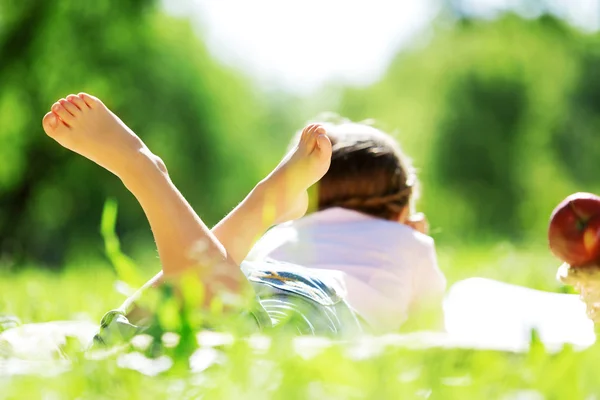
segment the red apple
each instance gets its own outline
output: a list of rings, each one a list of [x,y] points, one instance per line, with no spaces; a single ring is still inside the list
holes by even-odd
[[[600,196],[589,193],[576,193],[569,196],[558,205],[552,213],[548,231],[549,246],[554,255],[573,267],[584,266],[600,262]]]

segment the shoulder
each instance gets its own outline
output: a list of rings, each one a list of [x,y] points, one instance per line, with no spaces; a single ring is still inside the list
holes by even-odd
[[[435,240],[430,236],[422,233],[404,224],[389,221],[381,220],[382,228],[385,226],[385,231],[389,238],[398,244],[397,247],[400,251],[405,251],[408,247],[418,254],[431,253],[435,253]]]

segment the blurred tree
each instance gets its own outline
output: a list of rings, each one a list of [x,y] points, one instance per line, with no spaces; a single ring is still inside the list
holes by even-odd
[[[301,100],[282,93],[258,94],[240,73],[222,66],[211,58],[189,22],[166,15],[155,0],[107,0],[93,5],[74,0],[51,3],[31,0],[0,0],[0,249],[0,256],[22,264],[30,259],[58,266],[77,252],[98,252],[101,243],[97,230],[103,200],[114,195],[121,204],[118,229],[127,250],[139,241],[150,244],[149,231],[141,210],[117,179],[93,164],[61,148],[44,135],[39,121],[55,99],[84,90],[99,96],[166,161],[174,181],[210,226],[226,213],[278,159],[293,130],[317,110]],[[549,14],[531,20],[507,13],[493,20],[479,20],[463,12],[459,1],[450,1],[455,15],[440,17],[429,34],[415,40],[412,47],[399,53],[379,82],[364,88],[347,88],[342,91],[339,112],[356,120],[375,118],[383,129],[396,135],[419,169],[423,187],[422,207],[442,241],[532,237],[542,240],[549,213],[558,201],[575,190],[600,191],[596,173],[600,148],[595,139],[600,128],[600,57],[597,33],[581,33]]]
[[[267,110],[261,96],[255,93],[245,78],[213,61],[188,22],[165,15],[154,0],[108,0],[93,4],[74,0],[54,2],[0,0],[0,121],[0,251],[5,260],[21,263],[31,260],[60,266],[68,255],[83,251],[88,255],[101,245],[97,232],[102,204],[107,196],[115,196],[120,204],[119,230],[128,244],[134,245],[139,237],[149,241],[149,231],[141,210],[115,177],[84,159],[61,148],[43,134],[40,121],[54,101],[71,93],[87,91],[100,97],[164,159],[174,180],[208,224],[212,224],[231,209],[280,156],[281,147],[270,144],[271,131],[266,119]]]
[[[600,160],[600,51],[598,47],[599,41],[595,39],[583,44],[578,49],[581,53],[579,71],[579,75],[572,91],[568,95],[569,101],[564,120],[554,130],[552,138],[554,151],[572,180],[585,187],[598,185],[598,160]]]
[[[491,225],[499,235],[514,235],[521,231],[520,220],[506,217],[517,215],[521,193],[519,173],[519,163],[514,158],[519,154],[517,150],[518,140],[527,111],[527,90],[517,77],[486,77],[476,73],[467,73],[453,81],[446,94],[448,103],[444,108],[446,114],[441,119],[437,145],[433,148],[432,167],[434,175],[447,189],[455,192],[477,216],[478,223],[471,228],[478,234],[486,233]]]
[[[403,147],[415,160],[423,185],[422,209],[428,214],[439,241],[455,242],[527,238],[543,242],[549,215],[553,207],[568,194],[577,190],[600,191],[600,183],[596,175],[599,146],[595,144],[599,123],[600,58],[596,49],[600,35],[580,32],[553,16],[545,14],[535,19],[527,19],[509,13],[492,20],[479,20],[471,16],[456,22],[456,12],[450,18],[445,13],[432,27],[431,32],[414,41],[413,47],[400,52],[380,81],[366,88],[347,88],[342,96],[341,113],[356,120],[375,118],[383,129],[396,135]],[[460,3],[451,2],[455,9]]]

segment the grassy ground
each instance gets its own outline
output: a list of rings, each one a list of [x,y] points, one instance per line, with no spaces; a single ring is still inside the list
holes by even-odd
[[[90,360],[69,349],[64,350],[74,359],[72,367],[57,375],[60,365],[53,364],[44,369],[45,374],[2,376],[2,361],[0,357],[0,398],[36,399],[113,398],[205,398],[209,399],[250,398],[312,399],[397,398],[461,399],[470,398],[535,399],[596,399],[600,390],[596,368],[600,353],[595,347],[582,352],[566,347],[558,353],[550,354],[536,341],[528,354],[507,354],[502,352],[447,349],[418,350],[387,344],[385,338],[368,341],[336,344],[315,338],[307,348],[301,342],[280,338],[254,337],[250,340],[229,341],[227,336],[216,336],[216,343],[203,345],[195,354],[195,372],[189,373],[188,362],[192,349],[182,350],[181,346],[166,350],[165,358],[135,362],[144,352],[109,357],[102,360]],[[16,315],[25,323],[70,319],[98,322],[104,312],[120,304],[124,297],[115,290],[115,274],[105,265],[69,270],[59,275],[32,270],[0,276],[0,312]],[[451,283],[472,276],[483,276],[551,291],[565,290],[553,279],[558,264],[546,249],[523,250],[502,245],[494,248],[454,250],[440,249],[440,262]],[[168,371],[153,376],[151,369],[160,367],[164,362]]]

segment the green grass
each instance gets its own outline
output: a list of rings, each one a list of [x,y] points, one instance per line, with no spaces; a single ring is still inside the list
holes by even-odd
[[[384,343],[384,338],[344,343],[315,340],[306,348],[286,337],[267,337],[270,346],[258,346],[261,336],[254,340],[243,338],[214,345],[203,345],[197,355],[196,373],[188,370],[188,356],[197,348],[171,348],[163,351],[175,365],[157,376],[150,376],[125,366],[128,356],[116,355],[100,360],[90,360],[69,348],[65,350],[73,360],[71,367],[55,376],[2,374],[2,361],[0,357],[0,398],[30,399],[179,398],[231,399],[249,398],[314,399],[396,399],[400,398],[459,399],[473,398],[532,399],[593,399],[600,390],[596,369],[600,351],[594,347],[580,352],[567,347],[557,353],[549,353],[536,341],[528,354],[508,354],[502,352],[436,348],[421,350]],[[104,312],[120,304],[125,297],[115,290],[116,275],[105,263],[85,269],[68,269],[59,275],[33,269],[0,276],[0,312],[18,316],[24,322],[76,319],[98,322]],[[492,249],[474,248],[456,250],[440,249],[440,263],[451,283],[470,276],[483,276],[552,291],[563,290],[553,277],[558,264],[545,249],[523,250],[504,245]],[[43,371],[59,373],[58,365],[50,365]],[[135,365],[149,367],[153,362],[145,361]]]
[[[570,288],[566,287],[556,280],[555,276],[560,263],[551,253],[545,243],[532,245],[528,247],[516,247],[508,243],[501,243],[491,247],[477,246],[468,246],[457,248],[438,248],[438,255],[440,267],[446,275],[450,284],[462,279],[478,276],[497,280],[513,284],[525,286],[536,289],[557,292],[571,292]]]

